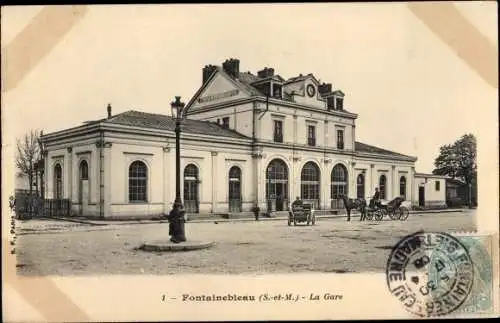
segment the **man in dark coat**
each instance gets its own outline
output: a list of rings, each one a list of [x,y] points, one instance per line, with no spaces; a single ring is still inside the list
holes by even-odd
[[[380,193],[378,189],[379,188],[375,188],[375,193],[373,197],[370,201],[370,205],[369,203],[370,208],[372,208],[376,205],[379,205],[380,201]]]
[[[301,197],[297,196],[295,201],[292,204],[292,209],[293,209],[297,207],[302,207],[303,205],[303,201],[299,198]]]

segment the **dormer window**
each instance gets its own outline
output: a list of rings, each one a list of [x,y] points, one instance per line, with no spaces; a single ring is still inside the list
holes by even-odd
[[[256,85],[254,86],[265,96],[271,96],[271,90],[270,83],[265,83]]]
[[[263,95],[279,99],[282,99],[283,95],[282,94],[282,85],[281,83],[274,80],[270,80],[254,85]]]
[[[330,110],[334,110],[335,108],[335,100],[334,96],[331,96],[327,97],[327,109]]]
[[[273,85],[272,83],[273,91],[273,97],[281,99],[282,97],[282,86],[278,84],[274,83]]]
[[[341,110],[339,111],[343,110],[343,99],[344,98],[338,97],[335,98],[336,104],[336,110]]]
[[[274,69],[265,67],[263,70],[258,71],[257,75],[259,80],[251,84],[260,91],[263,95],[268,96],[273,98],[282,99],[283,97],[283,84],[284,80],[278,75],[274,75]]]
[[[230,121],[229,117],[226,117],[222,118],[222,127],[228,129],[229,127],[229,119]]]

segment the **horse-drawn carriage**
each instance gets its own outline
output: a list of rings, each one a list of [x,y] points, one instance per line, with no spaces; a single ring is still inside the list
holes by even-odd
[[[292,206],[290,209],[288,220],[288,226],[291,226],[292,222],[294,225],[294,227],[297,223],[306,222],[308,226],[310,224],[315,225],[315,217],[314,210],[312,204],[304,203],[304,204]]]
[[[401,205],[404,200],[404,197],[397,197],[390,201],[386,204],[382,203],[378,203],[374,205],[366,207],[366,218],[371,221],[374,217],[376,221],[381,221],[386,214],[393,220],[399,220],[403,221],[407,219],[409,215],[409,211],[407,207]]]

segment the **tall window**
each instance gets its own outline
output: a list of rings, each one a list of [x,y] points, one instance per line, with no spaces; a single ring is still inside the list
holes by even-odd
[[[129,168],[129,202],[147,202],[147,168],[144,162],[140,161],[134,161]]]
[[[229,122],[230,118],[229,117],[226,117],[222,118],[222,127],[225,128],[229,128]]]
[[[347,190],[347,169],[342,164],[338,164],[332,169],[331,184],[331,199],[341,199],[340,195],[347,195],[348,191]]]
[[[229,172],[229,200],[240,200],[241,198],[241,171],[239,167],[235,166],[232,166]]]
[[[274,120],[274,141],[277,142],[283,142],[283,122],[279,120]]]
[[[385,175],[381,175],[379,179],[379,183],[380,199],[386,199],[386,177]]]
[[[316,144],[316,127],[312,125],[308,125],[308,145],[311,146],[315,146]]]
[[[359,174],[357,177],[357,198],[365,198],[365,179],[363,174]]]
[[[80,179],[83,180],[88,180],[88,165],[86,160],[82,160],[80,164]]]
[[[193,164],[188,164],[184,170],[184,208],[187,213],[199,213],[199,171],[197,166]]]
[[[344,131],[342,130],[337,130],[337,148],[340,149],[344,149]]]
[[[400,181],[400,191],[399,195],[405,198],[406,200],[406,180],[405,176],[401,176]]]
[[[440,181],[435,181],[435,189],[436,191],[440,191]]]
[[[54,168],[54,195],[55,199],[61,199],[63,198],[62,187],[62,168],[60,164],[56,164]]]
[[[317,165],[312,162],[308,162],[303,166],[301,174],[301,196],[303,200],[314,200],[319,203],[320,172]],[[319,207],[316,204],[315,207]]]

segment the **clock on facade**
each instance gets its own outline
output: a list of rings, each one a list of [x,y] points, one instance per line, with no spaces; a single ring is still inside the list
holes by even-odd
[[[313,97],[315,94],[315,88],[312,84],[308,84],[310,85],[307,85],[307,93],[309,97]]]

